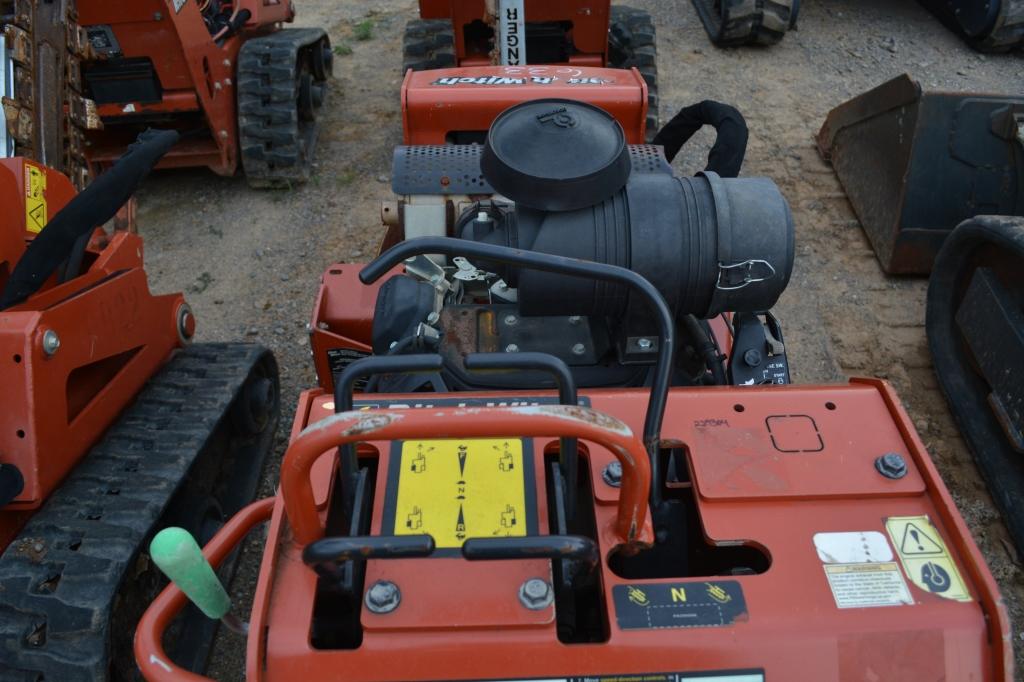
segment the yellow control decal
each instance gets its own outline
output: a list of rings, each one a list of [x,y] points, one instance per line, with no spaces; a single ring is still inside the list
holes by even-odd
[[[430,534],[438,548],[459,548],[466,538],[527,536],[526,488],[522,441],[518,439],[468,439],[448,440],[404,441],[402,445],[393,531],[395,535]]]
[[[947,548],[939,532],[931,523],[927,516],[909,516],[905,517],[891,517],[886,520],[886,529],[899,556],[905,572],[914,584],[921,589],[944,598],[959,601],[971,601],[971,597]]]
[[[46,197],[46,175],[43,168],[25,160],[24,165],[25,211],[26,212],[25,227],[28,232],[39,233],[45,227],[48,221],[48,213]]]

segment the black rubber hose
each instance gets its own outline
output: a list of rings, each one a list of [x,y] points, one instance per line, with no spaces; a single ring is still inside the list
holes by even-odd
[[[684,108],[657,132],[652,144],[663,146],[666,158],[671,163],[685,143],[704,125],[712,125],[717,131],[716,140],[709,153],[706,171],[712,171],[724,178],[734,178],[738,176],[745,156],[748,138],[748,130],[746,122],[742,115],[735,107],[711,100],[706,100]]]
[[[145,130],[111,169],[100,175],[52,218],[46,226],[29,244],[24,254],[15,267],[0,298],[0,311],[22,302],[38,290],[50,276],[71,254],[78,239],[112,218],[136,190],[141,182],[180,137],[175,130]]]
[[[684,315],[682,321],[687,333],[696,350],[704,359],[708,369],[712,375],[715,385],[724,385],[728,383],[722,359],[717,345],[713,339],[710,329],[703,326],[694,315]]]

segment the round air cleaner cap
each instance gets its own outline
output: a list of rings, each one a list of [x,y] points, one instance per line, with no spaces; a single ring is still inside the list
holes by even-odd
[[[593,205],[605,200],[625,185],[631,171],[631,163],[623,129],[611,115],[598,107],[578,101],[562,99],[537,99],[518,104],[500,114],[491,125],[481,159],[481,170],[485,178],[497,191],[517,203],[536,209],[551,211],[570,211]]]

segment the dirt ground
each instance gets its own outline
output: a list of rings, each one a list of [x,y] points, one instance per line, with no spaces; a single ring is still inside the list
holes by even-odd
[[[1000,584],[1015,624],[1024,623],[1024,583],[1019,560],[938,390],[924,334],[925,280],[884,276],[832,170],[818,156],[812,139],[831,107],[902,72],[908,72],[930,89],[1005,91],[1024,82],[1024,59],[1020,56],[980,56],[964,46],[912,0],[805,0],[799,30],[771,49],[716,49],[709,43],[689,2],[630,1],[653,12],[658,29],[662,121],[679,108],[707,97],[733,104],[743,112],[751,129],[744,175],[774,178],[791,204],[797,228],[797,258],[793,279],[777,310],[785,329],[794,381],[802,383],[838,382],[855,375],[881,376],[894,383]],[[274,463],[264,478],[264,493],[272,492],[298,392],[315,384],[305,327],[321,273],[332,262],[361,261],[372,255],[379,237],[379,200],[388,198],[392,148],[401,141],[399,102],[401,34],[405,21],[416,16],[416,3],[410,0],[359,2],[300,0],[300,24],[326,26],[335,46],[346,46],[335,59],[335,73],[313,182],[290,191],[251,191],[241,177],[223,179],[201,170],[156,173],[139,194],[139,225],[145,237],[151,284],[158,293],[184,289],[199,319],[199,340],[246,339],[272,347],[281,365],[284,413]],[[220,639],[211,673],[221,680],[243,679],[243,642],[226,635]],[[691,174],[702,167],[712,134],[699,134],[674,162],[680,173]],[[255,552],[249,552],[235,586],[241,600],[256,578]],[[1019,668],[1024,660],[1024,643],[1016,636]]]

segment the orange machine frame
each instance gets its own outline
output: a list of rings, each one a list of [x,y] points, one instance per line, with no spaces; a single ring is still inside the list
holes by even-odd
[[[81,275],[61,284],[52,276],[42,289],[23,302],[0,312],[0,384],[4,391],[4,408],[0,412],[0,461],[17,466],[25,481],[24,490],[12,503],[0,509],[0,550],[7,546],[33,511],[38,508],[167,358],[173,349],[186,343],[194,330],[194,322],[181,294],[151,295],[143,268],[142,238],[124,231],[109,236],[99,229],[89,243]],[[23,158],[0,159],[0,283],[2,287],[35,233],[27,228],[26,194],[32,195],[31,215],[45,225],[75,194],[66,176]],[[46,354],[41,341],[48,329],[57,333],[61,345],[55,353]]]
[[[355,681],[561,678],[665,672],[756,671],[766,680],[814,680],[820,682],[939,679],[1012,680],[1012,650],[1006,609],[980,553],[891,386],[880,380],[856,380],[845,386],[672,389],[661,443],[685,452],[704,537],[691,539],[711,545],[755,547],[770,558],[770,567],[761,574],[730,576],[746,597],[746,613],[729,626],[623,630],[611,612],[616,586],[673,585],[700,593],[711,576],[631,581],[614,574],[606,559],[630,537],[622,535],[622,510],[632,505],[634,486],[617,489],[602,482],[601,471],[613,458],[640,463],[646,456],[634,435],[643,421],[648,393],[641,389],[599,389],[580,392],[594,408],[430,408],[443,395],[373,396],[371,400],[414,409],[384,409],[334,415],[333,397],[318,389],[301,395],[278,494],[237,516],[207,547],[207,556],[220,560],[254,524],[272,516],[247,636],[247,679],[251,682],[346,679]],[[380,535],[391,439],[477,436],[534,434],[532,454],[541,464],[560,435],[576,435],[585,441],[600,548],[600,575],[610,620],[607,642],[563,645],[556,636],[552,608],[528,613],[518,605],[514,592],[524,577],[550,575],[548,560],[467,562],[459,557],[368,561],[366,584],[384,577],[402,586],[402,605],[390,615],[362,611],[363,641],[355,650],[316,650],[309,638],[317,575],[300,558],[304,543],[318,536],[334,479],[337,444],[365,440],[361,455],[379,458],[372,532]],[[970,595],[966,601],[949,600],[908,581],[912,604],[874,608],[838,608],[812,538],[820,532],[886,532],[886,520],[901,516],[926,516],[944,541]],[[167,588],[145,614],[136,634],[136,659],[148,681],[175,682],[207,680],[175,667],[162,652],[160,636],[186,600],[174,586]],[[883,477],[872,466],[877,455],[898,452],[907,460],[908,475],[896,480]],[[457,399],[520,400],[550,393],[456,394]],[[648,539],[649,521],[642,522],[637,541]],[[544,466],[535,466],[538,487],[545,484]],[[546,519],[544,495],[539,495],[538,518]]]
[[[137,0],[127,3],[104,0],[78,0],[79,23],[85,27],[99,24],[110,25],[125,57],[159,56],[153,63],[163,88],[162,100],[151,103],[105,104],[97,108],[102,121],[114,123],[153,114],[168,116],[171,120],[184,114],[199,114],[209,131],[208,135],[187,137],[175,145],[163,158],[157,168],[206,166],[220,175],[233,175],[238,163],[237,116],[234,77],[238,52],[247,38],[272,31],[283,22],[292,22],[295,12],[291,0],[234,0],[236,10],[248,9],[252,14],[243,28],[218,47],[204,24],[198,4],[193,0]],[[103,167],[117,160],[134,138],[136,131],[121,130],[115,125],[88,133],[86,152],[91,166]]]
[[[592,2],[580,0],[553,2],[542,0],[524,0],[524,11],[530,22],[569,22],[571,26],[569,30],[576,53],[569,57],[569,64],[583,66],[605,66],[607,61],[610,2]],[[455,49],[458,66],[479,66],[491,64],[491,57],[478,46],[467,46],[464,27],[477,21],[484,21],[487,16],[485,0],[420,0],[420,17],[426,19],[451,19],[455,36]]]
[[[401,92],[404,144],[446,144],[453,132],[486,132],[496,117],[507,108],[524,101],[545,98],[566,98],[587,102],[604,109],[616,119],[624,129],[628,144],[644,144],[648,101],[647,84],[635,68],[628,70],[581,66],[486,66],[414,72],[410,70],[405,76]]]

